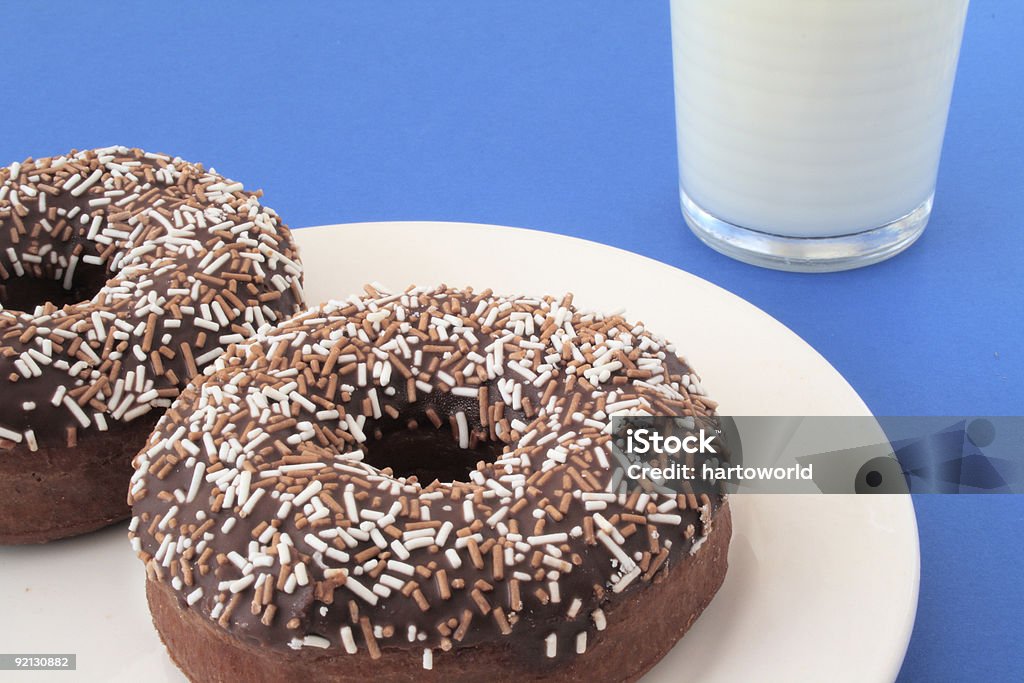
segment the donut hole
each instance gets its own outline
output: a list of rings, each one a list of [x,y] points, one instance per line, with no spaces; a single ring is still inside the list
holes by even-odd
[[[410,478],[415,477],[419,483],[426,485],[435,480],[444,483],[469,482],[469,473],[476,469],[479,462],[493,462],[503,451],[505,443],[487,440],[483,432],[475,432],[468,448],[460,448],[457,436],[447,422],[437,429],[425,419],[420,422],[411,422],[412,428],[390,430],[378,434],[378,439],[369,443],[363,461],[379,469],[390,468],[394,476]]]
[[[47,269],[39,268],[19,276],[12,273],[10,277],[0,280],[0,304],[3,308],[27,312],[33,311],[39,306],[49,303],[58,308],[68,305],[90,300],[102,289],[110,275],[105,266],[78,262],[71,280],[65,284],[62,273]]]

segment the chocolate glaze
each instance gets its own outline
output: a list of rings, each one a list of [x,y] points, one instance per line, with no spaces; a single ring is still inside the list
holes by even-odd
[[[614,473],[596,452],[607,439],[605,404],[638,401],[621,409],[650,414],[688,414],[713,420],[715,402],[702,396],[699,381],[673,347],[634,322],[579,311],[566,299],[507,298],[442,287],[390,295],[369,287],[367,297],[322,305],[262,334],[220,359],[178,397],[138,457],[130,501],[133,505],[132,541],[152,580],[172,583],[184,608],[204,614],[250,645],[284,648],[316,644],[343,651],[346,626],[359,650],[458,649],[501,640],[542,671],[573,655],[578,634],[597,630],[603,617],[596,611],[636,595],[670,565],[686,561],[709,533],[723,498],[696,500],[630,491],[608,496],[604,510],[587,510],[585,495],[607,493]],[[362,448],[378,466],[400,448],[415,448],[400,457],[403,467],[418,458],[423,474],[452,471],[430,461],[453,451],[436,443],[463,434],[455,418],[461,411],[484,456],[467,478],[452,482],[407,479],[335,456]],[[454,526],[443,542],[412,549],[404,560],[396,556],[393,534],[416,530],[427,506],[430,521]],[[477,567],[470,544],[456,549],[462,565],[454,568],[446,553],[463,533],[480,533],[483,562]],[[321,481],[317,506],[281,511],[284,499],[307,491]],[[520,383],[524,406],[502,404],[498,380]],[[325,466],[281,475],[278,468],[300,453]],[[353,578],[366,590],[380,584],[382,573],[401,580],[384,597],[351,587]],[[513,561],[496,572],[489,546],[512,546]],[[301,560],[309,583],[280,590]],[[454,392],[487,387],[487,415],[482,419],[479,400]],[[350,542],[329,538],[338,528],[355,533],[360,524],[372,532]],[[354,416],[366,414],[363,443],[343,417]],[[343,494],[352,484],[361,518],[353,520]],[[327,556],[311,533],[349,557],[344,561]],[[285,415],[272,409],[281,388],[289,390]],[[374,518],[391,511],[397,501],[400,512],[383,528]],[[410,402],[406,373],[431,390],[418,389]],[[610,542],[639,567],[635,572],[610,550]],[[530,545],[530,537],[565,533],[555,541]],[[375,638],[364,638],[360,618],[379,630]],[[255,582],[273,582],[276,587],[269,601]],[[258,481],[268,491],[253,504],[249,502]],[[283,533],[290,537],[289,562],[282,562]],[[451,595],[444,596],[438,571],[445,570]],[[466,522],[464,500],[473,499],[473,522]],[[242,458],[230,454],[255,441],[258,445]],[[473,615],[468,630],[457,629],[467,609]],[[370,392],[377,392],[381,416],[375,418]],[[367,363],[365,386],[359,383],[359,363]],[[248,496],[240,479],[251,471]],[[448,428],[437,431],[431,412]],[[512,362],[528,365],[527,374],[513,368]],[[494,361],[472,363],[470,353]],[[322,505],[329,513],[310,523]],[[513,583],[518,583],[521,606],[514,598]],[[417,567],[411,577],[396,567]],[[222,505],[229,488],[236,500]],[[235,428],[222,430],[230,415]]]

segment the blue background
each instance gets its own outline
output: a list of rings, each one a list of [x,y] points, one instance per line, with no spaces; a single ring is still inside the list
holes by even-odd
[[[1,163],[108,144],[138,146],[201,161],[266,192],[266,200],[294,226],[397,218],[478,221],[535,228],[604,242],[668,262],[727,288],[771,313],[823,353],[878,414],[1021,414],[1024,410],[1022,194],[1024,187],[1024,4],[1015,0],[974,0],[968,23],[932,222],[918,245],[890,262],[859,271],[827,275],[795,275],[758,269],[729,260],[703,247],[682,224],[677,202],[668,2],[514,2],[353,2],[292,8],[289,3],[202,6],[169,2],[123,9],[107,4],[25,3],[0,10]],[[1007,679],[1024,671],[1024,496],[917,496],[923,568],[919,612],[901,680]]]

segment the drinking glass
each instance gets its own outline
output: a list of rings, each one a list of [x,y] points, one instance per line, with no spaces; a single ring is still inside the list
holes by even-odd
[[[929,221],[946,122],[969,0],[671,0],[680,193],[683,214],[691,230],[710,247],[742,261],[784,270],[827,271],[861,267],[893,256],[914,243]]]

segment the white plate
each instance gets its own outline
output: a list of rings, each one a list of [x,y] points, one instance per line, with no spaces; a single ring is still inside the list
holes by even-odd
[[[502,293],[557,294],[573,290],[580,305],[607,310],[620,308],[676,343],[698,371],[723,412],[736,415],[870,415],[860,397],[827,361],[787,328],[747,302],[699,278],[650,259],[587,241],[527,230],[468,224],[396,222],[329,226],[299,230],[296,235],[307,270],[306,287],[310,302],[347,296],[373,280],[398,288],[411,284],[473,285]],[[917,530],[910,497],[880,496],[733,496],[734,531],[728,577],[718,595],[689,633],[644,681],[889,681],[896,677],[906,649],[916,611],[919,569]],[[6,680],[182,681],[151,625],[143,593],[144,571],[128,547],[123,525],[88,536],[38,547],[0,548],[0,650],[7,652],[78,654],[78,673],[7,674]]]

